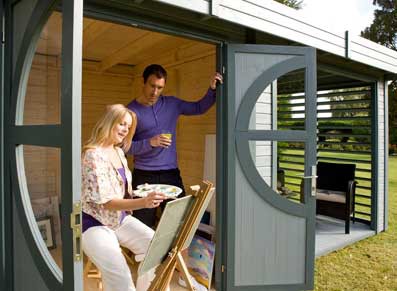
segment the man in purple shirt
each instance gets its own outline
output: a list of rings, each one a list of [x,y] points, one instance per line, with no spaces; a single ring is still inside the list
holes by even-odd
[[[216,88],[217,82],[222,83],[223,79],[221,74],[217,73],[210,79],[210,87],[202,99],[196,102],[188,102],[173,96],[165,96],[161,95],[166,83],[167,77],[167,72],[161,65],[153,64],[145,68],[143,75],[143,87],[142,94],[126,106],[137,114],[137,126],[135,134],[133,138],[132,145],[128,153],[134,156],[134,166],[132,186],[135,189],[138,185],[146,183],[153,184],[168,184],[177,186],[182,188],[184,196],[184,189],[177,162],[176,141],[176,129],[177,121],[180,115],[197,115],[205,113],[216,101]],[[133,215],[152,228],[155,224],[155,209],[143,209],[133,212]],[[166,135],[163,133],[171,133],[171,139]]]

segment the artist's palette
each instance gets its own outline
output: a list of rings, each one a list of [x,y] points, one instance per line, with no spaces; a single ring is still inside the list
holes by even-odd
[[[146,197],[149,193],[154,192],[158,192],[162,193],[168,197],[171,198],[176,198],[181,192],[182,194],[182,189],[176,186],[164,184],[143,184],[137,186],[137,190],[133,191],[136,196],[142,197]]]

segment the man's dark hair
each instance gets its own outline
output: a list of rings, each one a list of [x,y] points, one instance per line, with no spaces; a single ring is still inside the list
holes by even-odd
[[[156,64],[151,64],[144,69],[143,74],[144,83],[146,83],[146,82],[150,75],[155,75],[158,79],[164,78],[165,82],[167,79],[167,73],[165,69],[160,65]]]

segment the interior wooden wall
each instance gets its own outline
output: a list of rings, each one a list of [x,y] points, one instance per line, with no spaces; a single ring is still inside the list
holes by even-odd
[[[142,86],[141,72],[148,63],[159,63],[165,66],[169,75],[164,95],[175,95],[185,100],[192,101],[200,99],[209,87],[209,81],[215,70],[215,47],[207,44],[194,45],[185,45],[172,54],[151,59],[132,68],[120,66],[106,72],[100,72],[96,69],[95,62],[83,62],[82,130],[82,141],[87,140],[93,126],[108,104],[119,103],[126,104],[140,94]],[[60,88],[61,84],[60,73],[61,62],[55,57],[36,54],[29,79],[24,112],[24,124],[48,124],[59,123],[60,117]],[[180,117],[177,129],[177,144],[179,163],[185,186],[199,183],[202,179],[203,173],[204,149],[205,134],[215,133],[216,123],[215,114],[216,110],[214,105],[206,114],[199,116]],[[25,151],[25,164],[29,191],[32,199],[54,196],[60,196],[60,156],[57,150],[49,150],[43,147],[28,147]]]

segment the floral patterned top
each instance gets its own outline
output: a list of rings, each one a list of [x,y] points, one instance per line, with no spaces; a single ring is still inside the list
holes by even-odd
[[[125,185],[122,177],[119,172],[114,166],[108,158],[105,152],[101,148],[87,149],[83,154],[82,161],[82,211],[92,216],[104,225],[114,230],[120,225],[120,223],[122,212],[117,210],[108,210],[103,207],[103,204],[113,199],[122,199],[125,195]],[[132,195],[132,188],[131,184],[132,178],[131,172],[128,167],[127,161],[121,148],[116,147],[117,152],[122,162],[126,174],[128,193]]]

